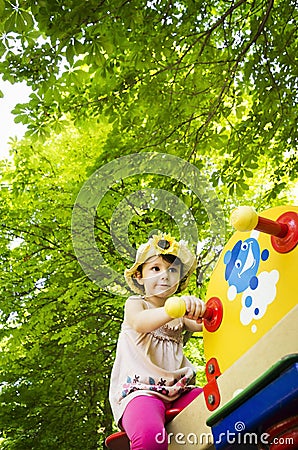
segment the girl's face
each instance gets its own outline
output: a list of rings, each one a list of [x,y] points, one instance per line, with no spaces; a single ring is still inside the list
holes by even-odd
[[[166,299],[173,294],[177,290],[181,277],[180,273],[181,271],[181,267],[180,263],[170,263],[166,261],[160,256],[153,256],[146,261],[142,266],[142,273],[137,276],[139,283],[144,286],[145,294],[148,297],[156,297]]]

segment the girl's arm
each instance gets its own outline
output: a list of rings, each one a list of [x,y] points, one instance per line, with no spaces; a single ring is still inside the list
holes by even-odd
[[[148,310],[144,302],[138,298],[134,297],[129,297],[125,305],[125,316],[126,320],[131,327],[136,331],[140,333],[147,333],[157,329],[168,322],[172,320],[172,319],[165,311],[164,307],[153,308]]]
[[[189,319],[186,317],[183,318],[183,319],[185,327],[188,331],[196,332],[201,331],[203,330],[203,326],[202,323],[199,323],[199,318],[198,321],[192,320],[194,319]]]
[[[206,309],[206,305],[202,300],[195,296],[191,295],[183,295],[182,298],[185,301],[187,313],[183,318],[186,329],[193,332],[202,331],[203,328],[202,323],[202,317]]]
[[[147,309],[145,303],[137,297],[129,297],[125,305],[125,318],[129,325],[136,331],[140,333],[147,333],[157,329],[172,320],[173,320],[166,312],[164,307],[159,307],[151,309]],[[202,325],[200,322],[202,316],[205,310],[205,303],[201,300],[194,296],[182,296],[182,297],[186,304],[187,314],[183,319],[186,328],[190,331],[202,331]]]

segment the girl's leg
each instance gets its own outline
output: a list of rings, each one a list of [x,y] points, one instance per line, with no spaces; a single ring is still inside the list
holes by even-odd
[[[153,396],[137,396],[130,401],[127,406],[122,417],[122,425],[127,434],[127,435],[131,442],[131,450],[168,450],[168,437],[164,427],[165,417],[165,406],[162,400]]]
[[[176,408],[183,409],[187,406],[197,397],[203,392],[203,389],[199,387],[197,387],[186,393],[181,395],[178,399],[172,402],[170,408]]]

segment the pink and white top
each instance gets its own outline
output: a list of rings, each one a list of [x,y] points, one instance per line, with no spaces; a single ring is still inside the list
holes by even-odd
[[[124,317],[124,319],[118,341],[115,361],[111,375],[109,398],[115,421],[118,424],[128,403],[135,397],[141,395],[153,395],[161,397],[165,401],[171,402],[176,399],[183,393],[192,389],[196,386],[190,384],[195,380],[196,369],[183,354],[182,333],[184,327],[183,318],[173,320],[158,329],[148,333],[140,333],[131,328]],[[145,303],[148,309],[152,306],[140,296],[134,296],[129,299]]]

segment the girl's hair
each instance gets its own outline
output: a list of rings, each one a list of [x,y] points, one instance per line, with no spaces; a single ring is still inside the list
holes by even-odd
[[[157,256],[160,256],[164,260],[170,264],[178,265],[181,267],[183,266],[182,262],[179,257],[176,256],[171,254],[161,254]],[[176,293],[182,292],[181,291],[181,284],[183,284],[184,283],[187,276],[186,274],[186,276],[181,279],[180,279],[178,287],[176,291]],[[144,263],[138,266],[136,271],[140,273],[142,276],[142,267]],[[136,278],[132,280],[135,282],[137,282]]]

